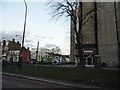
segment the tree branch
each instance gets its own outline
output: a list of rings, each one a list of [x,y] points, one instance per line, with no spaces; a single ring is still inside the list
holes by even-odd
[[[94,13],[94,9],[91,10],[83,15],[82,20],[83,22],[84,18],[85,20],[87,16],[89,16],[93,11]]]
[[[82,25],[83,26],[91,19],[94,17],[92,16],[88,18]]]

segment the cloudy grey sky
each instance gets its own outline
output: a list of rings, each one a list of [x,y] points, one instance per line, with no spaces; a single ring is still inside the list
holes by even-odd
[[[46,6],[47,2],[29,2],[29,0],[25,0],[27,1],[28,8],[27,23],[26,27],[25,42],[25,46],[28,47],[28,46],[31,48],[37,47],[37,43],[39,40],[40,46],[41,47],[45,47],[49,48],[58,46],[59,47],[60,47],[64,55],[65,54],[69,54],[69,18],[63,17],[57,20],[54,19],[54,20],[51,19],[52,15],[48,13],[52,12],[51,11],[50,7]],[[0,31],[2,35],[1,39],[1,41],[3,37],[4,38],[7,40],[10,40],[14,38],[18,41],[21,41],[22,38],[19,37],[22,37],[23,27],[24,17],[25,7],[23,1],[24,0],[22,0],[19,2],[12,2],[4,0],[1,1],[3,2],[0,2],[0,20],[2,23],[0,22]],[[16,38],[16,35],[20,35],[18,36]]]
[[[52,15],[48,13],[52,12],[51,11],[51,8],[46,5],[50,0],[26,0],[28,7],[27,23],[26,27],[25,42],[25,46],[28,47],[33,48],[37,47],[37,43],[39,40],[40,44],[40,47],[45,47],[49,48],[58,46],[59,47],[60,47],[64,55],[65,54],[69,54],[70,42],[70,32],[69,18],[63,17],[57,20],[51,20]],[[7,40],[10,40],[14,38],[18,41],[22,41],[21,40],[23,29],[24,18],[25,6],[23,2],[25,0],[0,0],[0,35],[1,33],[0,38],[1,41],[3,37],[4,38]],[[99,1],[110,1],[120,1],[120,0],[96,0]],[[16,37],[16,35],[18,35],[21,37]],[[87,0],[88,1],[95,1],[93,0]],[[59,0],[53,0],[56,1],[61,1]],[[83,1],[87,1],[85,0],[83,0]]]

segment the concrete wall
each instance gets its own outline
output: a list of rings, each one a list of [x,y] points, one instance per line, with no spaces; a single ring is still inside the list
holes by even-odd
[[[87,23],[85,25],[83,25],[83,30],[82,30],[82,38],[84,39],[82,41],[83,44],[96,44],[96,42],[95,42],[95,26],[94,26],[95,24],[94,24],[94,12],[91,13],[91,14],[88,15],[85,20],[83,20],[83,23],[86,22],[86,20],[88,20]],[[83,3],[83,17],[85,14],[94,9],[94,3],[88,2],[87,3],[85,2],[85,3]],[[91,19],[89,19],[91,16],[93,17]],[[89,20],[88,19],[89,19]]]
[[[115,18],[115,12],[114,3],[112,2],[98,2],[97,5],[98,6],[97,15],[98,21],[97,19],[98,29],[98,53],[100,56],[101,62],[103,62],[107,64],[109,68],[110,67],[114,67],[118,66],[119,62],[118,49],[118,45],[117,34]],[[83,42],[81,43],[86,44],[96,44],[95,39],[95,32],[94,19],[91,19],[83,28],[82,34],[83,36]],[[84,8],[83,6],[84,12],[83,14],[87,12],[88,11],[93,8],[94,4],[95,3],[84,3]],[[117,7],[118,11],[117,15],[118,13],[118,21],[119,35],[118,33],[119,37],[119,41],[120,39],[120,1]],[[71,41],[71,54],[72,56],[75,51],[77,54],[77,50],[73,51],[74,50],[73,45],[73,43],[76,41]],[[93,48],[88,47],[90,48],[84,48],[84,50],[91,50],[95,51],[96,50],[96,46],[95,48],[91,47]],[[71,40],[73,40],[74,33],[71,30]],[[94,13],[91,14],[94,15]]]
[[[101,62],[105,62],[109,67],[114,67],[118,66],[118,50],[117,35],[115,21],[114,4],[113,2],[109,2],[105,3],[105,2],[103,3],[98,3],[99,10],[98,11],[98,46],[99,54],[101,57]]]

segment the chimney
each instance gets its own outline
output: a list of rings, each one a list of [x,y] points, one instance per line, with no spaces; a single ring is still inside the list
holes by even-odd
[[[19,44],[19,41],[16,42]]]
[[[12,39],[13,42],[15,42],[15,39]]]
[[[28,52],[29,51],[29,47],[27,47]]]

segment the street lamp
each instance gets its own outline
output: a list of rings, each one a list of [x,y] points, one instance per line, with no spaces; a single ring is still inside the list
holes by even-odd
[[[24,45],[24,40],[25,34],[26,24],[27,12],[27,4],[25,0],[24,0],[25,8],[25,14],[24,27],[23,33],[22,44],[22,48]]]
[[[25,34],[26,24],[27,12],[27,4],[25,0],[24,0],[25,8],[25,13],[24,26],[23,33],[22,42],[22,46],[20,52],[18,65],[19,69],[21,69],[22,61],[22,55],[21,54],[23,50],[24,44],[24,40]]]

